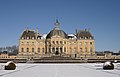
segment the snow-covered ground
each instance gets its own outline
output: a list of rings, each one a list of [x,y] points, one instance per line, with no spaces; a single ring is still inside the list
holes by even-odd
[[[115,65],[115,69],[113,70],[103,70],[102,68],[103,64],[101,63],[88,63],[84,64],[86,63],[82,64],[18,64],[20,63],[16,64],[17,66],[16,70],[3,70],[3,65],[5,65],[4,63],[0,63],[0,77],[120,77],[120,63],[114,64]]]

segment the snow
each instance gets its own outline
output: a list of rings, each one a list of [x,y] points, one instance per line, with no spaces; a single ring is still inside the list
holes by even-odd
[[[9,61],[4,65],[7,66],[11,63],[15,63],[13,61]]]
[[[115,65],[115,69],[113,70],[104,70],[102,69],[103,65],[103,63],[89,63],[73,64],[28,64],[26,63],[24,64],[19,63],[15,65],[17,66],[16,70],[6,70],[0,69],[0,77],[120,77],[120,63],[113,64]],[[4,63],[0,63],[0,68],[4,65],[6,64]]]

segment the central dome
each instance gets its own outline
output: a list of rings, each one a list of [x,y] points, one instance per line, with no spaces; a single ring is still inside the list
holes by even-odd
[[[55,25],[54,29],[49,32],[46,38],[47,39],[51,38],[51,37],[56,35],[61,37],[65,39],[69,38],[68,37],[66,33],[62,30],[59,28],[60,23],[59,23],[57,19],[56,22],[53,24]]]

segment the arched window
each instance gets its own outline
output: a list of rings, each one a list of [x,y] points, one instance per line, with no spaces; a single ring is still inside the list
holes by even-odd
[[[85,42],[85,45],[87,45],[87,42]]]
[[[58,40],[57,42],[56,40],[56,44],[59,44]]]
[[[55,48],[52,48],[52,51],[55,52]]]
[[[60,52],[62,53],[62,48],[60,48]]]
[[[51,53],[51,48],[49,48],[49,53]]]
[[[62,41],[60,41],[60,44],[62,44]]]

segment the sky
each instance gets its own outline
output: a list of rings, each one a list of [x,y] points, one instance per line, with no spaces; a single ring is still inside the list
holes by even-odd
[[[95,45],[96,51],[106,51],[108,50],[116,52],[120,50],[120,5],[120,0],[0,0],[0,47],[10,46],[14,45],[18,45],[19,39],[23,31],[24,30],[28,27],[29,29],[33,29],[35,30],[38,26],[39,32],[39,33],[44,34],[42,33],[47,33],[51,30],[53,29],[56,18],[58,17],[60,24],[60,28],[69,34],[70,33],[75,33],[76,28],[77,29],[80,30],[82,29],[89,28],[91,32],[95,39]]]

